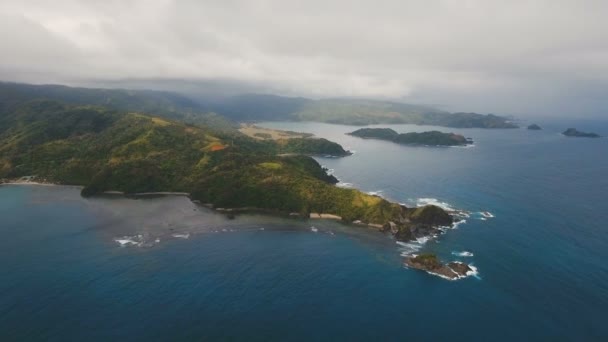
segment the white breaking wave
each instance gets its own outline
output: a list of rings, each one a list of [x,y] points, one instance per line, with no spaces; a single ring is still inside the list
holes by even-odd
[[[123,238],[119,238],[113,239],[121,246],[129,246],[127,245],[141,246],[142,242],[140,241],[135,240],[133,237],[121,237]]]
[[[318,229],[316,227],[312,226],[311,225],[310,229],[312,232],[317,233],[318,231]]]
[[[189,233],[183,234],[175,233],[177,234],[172,234],[173,237],[178,238],[187,239],[191,236],[190,235]]]
[[[483,211],[478,213],[485,218],[493,218],[495,217],[491,212],[487,211]]]
[[[146,240],[145,236],[141,235],[127,236],[119,237],[114,239],[115,243],[116,242],[122,247],[132,246],[137,247],[150,247],[156,244],[160,243],[160,238],[154,238],[154,240]]]
[[[375,196],[380,196],[383,192],[383,190],[379,190],[375,191],[371,191],[367,192],[367,194]]]
[[[353,186],[353,184],[352,183],[342,182],[340,180],[340,182],[336,184],[336,186],[346,188],[352,188]]]
[[[472,257],[475,255],[471,252],[467,251],[456,252],[458,251],[454,251],[453,250],[452,255],[463,257]]]
[[[417,199],[416,206],[434,205],[439,207],[447,211],[456,211],[450,204],[446,202],[442,202],[435,198],[421,198]]]
[[[465,224],[467,221],[464,219],[462,219],[462,220],[454,222],[452,227],[453,229],[457,229],[460,225]]]

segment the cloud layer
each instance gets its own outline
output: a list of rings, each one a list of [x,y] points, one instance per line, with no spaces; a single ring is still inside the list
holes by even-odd
[[[436,104],[451,110],[470,110],[516,114],[601,116],[608,105],[608,24],[604,18],[608,10],[608,2],[601,0],[490,1],[486,0],[364,1],[196,0],[5,0],[0,5],[0,40],[3,46],[0,55],[0,79],[30,82],[55,82],[76,84],[92,80],[103,82],[125,79],[148,79],[225,80],[257,85],[262,89],[283,94],[323,97],[332,96],[353,96],[391,98]]]

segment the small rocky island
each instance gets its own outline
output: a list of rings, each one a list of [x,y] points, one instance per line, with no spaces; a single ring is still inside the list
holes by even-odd
[[[419,133],[415,132],[405,133],[400,134],[389,128],[362,128],[346,134],[366,139],[377,139],[390,141],[401,144],[433,146],[464,146],[474,143],[471,139],[455,133],[446,133],[438,131],[431,131]]]
[[[574,128],[568,128],[567,130],[562,133],[564,135],[568,137],[578,137],[597,138],[601,136],[595,133],[581,132]]]
[[[405,265],[411,268],[422,270],[432,274],[453,280],[465,277],[474,271],[470,266],[462,262],[454,261],[447,263],[443,263],[433,254],[423,254],[406,258]]]
[[[542,129],[539,125],[535,124],[532,124],[527,127],[528,130],[542,130]]]

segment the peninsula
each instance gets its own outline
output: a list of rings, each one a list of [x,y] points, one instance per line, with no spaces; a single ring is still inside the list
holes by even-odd
[[[362,128],[346,134],[367,139],[375,139],[391,141],[399,144],[414,145],[437,146],[465,146],[473,143],[473,141],[461,135],[453,133],[447,133],[436,131],[431,131],[419,133],[413,132],[400,134],[389,128]]]
[[[20,179],[39,180],[47,183],[83,186],[81,193],[85,197],[109,194],[139,195],[149,193],[178,193],[212,208],[222,208],[231,214],[245,210],[253,210],[306,218],[312,216],[338,218],[346,223],[359,222],[378,230],[391,233],[399,240],[405,241],[437,233],[442,227],[453,224],[453,218],[441,208],[433,206],[411,208],[353,189],[336,187],[337,180],[307,154],[332,155],[349,155],[340,145],[326,140],[299,136],[292,139],[257,139],[223,125],[219,129],[212,125],[194,124],[139,112],[123,111],[96,105],[75,105],[41,99],[14,103],[0,102],[0,178],[9,183]]]

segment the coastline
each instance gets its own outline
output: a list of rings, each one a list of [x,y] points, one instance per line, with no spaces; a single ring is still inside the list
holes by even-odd
[[[380,233],[390,235],[396,242],[406,243],[414,241],[428,240],[434,238],[450,229],[456,228],[462,221],[457,219],[457,211],[452,210],[446,211],[440,207],[433,205],[425,205],[408,208],[400,204],[401,212],[383,224],[358,220],[350,221],[336,214],[314,212],[310,213],[288,212],[275,209],[252,207],[241,207],[235,208],[215,207],[213,203],[202,203],[198,200],[192,198],[190,193],[184,192],[161,191],[153,192],[130,193],[114,190],[109,190],[92,196],[100,198],[105,196],[135,199],[141,199],[170,196],[187,197],[193,204],[207,208],[216,213],[226,215],[228,219],[235,219],[237,214],[257,214],[303,220],[323,220],[338,221],[348,226],[357,226],[375,230]],[[13,185],[46,186],[60,186],[73,187],[82,189],[84,186],[52,183],[46,181],[22,180],[9,180],[0,184]],[[421,219],[413,214],[420,213],[426,218]],[[406,257],[405,264],[410,256],[401,254]]]

